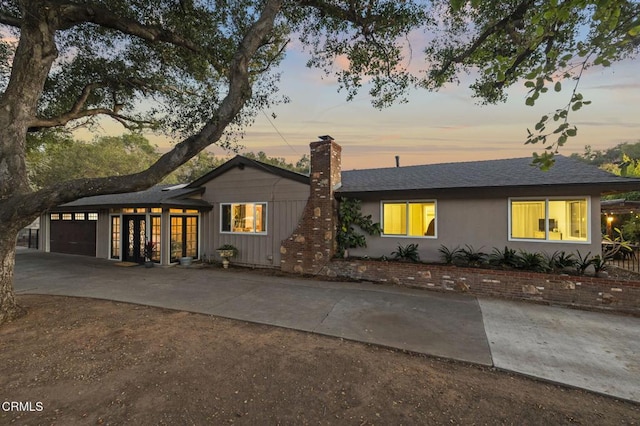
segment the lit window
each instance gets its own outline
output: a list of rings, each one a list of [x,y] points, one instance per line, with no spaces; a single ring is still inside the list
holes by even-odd
[[[72,214],[70,213],[63,213],[62,216],[62,220],[72,220]]]
[[[56,213],[52,213],[50,217],[51,220],[60,220],[60,214]]]
[[[510,239],[540,240],[545,241],[584,242],[588,241],[589,222],[588,217],[588,202],[586,198],[579,199],[510,200]]]
[[[267,203],[241,203],[237,204],[221,204],[221,231],[231,233],[266,233],[267,207]]]
[[[178,261],[180,257],[188,257],[198,258],[198,216],[170,216],[171,258],[172,262]]]
[[[427,201],[425,202],[383,202],[382,206],[383,226],[383,234],[389,236],[431,237],[436,237],[436,201]]]
[[[86,213],[75,213],[75,220],[80,221],[85,220],[86,215],[84,214]]]
[[[112,216],[111,219],[111,259],[120,259],[120,247],[121,235],[120,216]]]
[[[89,221],[94,221],[98,220],[98,213],[88,213],[87,217]]]

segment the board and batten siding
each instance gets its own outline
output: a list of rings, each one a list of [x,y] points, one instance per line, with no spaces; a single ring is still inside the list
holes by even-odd
[[[251,266],[280,268],[280,248],[282,240],[290,236],[300,220],[309,195],[309,185],[302,183],[251,167],[246,167],[243,169],[235,168],[213,179],[205,184],[205,191],[202,198],[213,205],[213,209],[204,215],[202,229],[206,243],[203,249],[204,255],[213,260],[220,260],[216,253],[216,249],[224,244],[233,244],[239,251],[238,256],[232,259],[232,263]],[[235,234],[221,233],[220,212],[220,205],[226,203],[258,203],[267,202],[267,234]]]

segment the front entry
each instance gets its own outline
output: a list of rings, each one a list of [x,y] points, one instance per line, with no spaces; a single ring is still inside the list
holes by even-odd
[[[123,216],[124,225],[123,246],[123,261],[139,263],[144,263],[145,259],[144,254],[144,250],[146,239],[146,217],[138,215]]]

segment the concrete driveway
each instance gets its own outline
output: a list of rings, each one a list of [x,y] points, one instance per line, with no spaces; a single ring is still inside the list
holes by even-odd
[[[331,282],[215,268],[167,268],[119,267],[112,261],[84,257],[19,250],[16,261],[15,286],[17,294],[48,294],[100,298],[202,313],[312,332],[499,368],[640,402],[640,342],[637,338],[640,318],[629,317],[491,299],[483,299],[452,293],[440,293],[371,284]]]

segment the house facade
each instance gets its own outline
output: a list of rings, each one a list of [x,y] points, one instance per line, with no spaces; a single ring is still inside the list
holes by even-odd
[[[140,263],[144,262],[147,253],[153,262],[160,264],[176,263],[182,257],[188,256],[197,259],[201,257],[201,217],[212,208],[208,203],[202,200],[202,189],[185,188],[186,185],[162,185],[138,192],[88,197],[59,206],[41,217],[40,246],[46,251],[91,256],[127,262]],[[145,254],[145,246],[152,243],[152,250]]]
[[[638,185],[638,181],[618,177],[570,158],[558,157],[555,166],[546,172],[530,165],[530,158],[430,165],[346,172],[342,173],[342,186],[337,192],[338,197],[358,198],[363,201],[363,211],[382,225],[382,236],[367,238],[367,249],[351,250],[352,255],[376,257],[387,255],[399,245],[418,244],[421,260],[436,261],[440,259],[438,249],[443,246],[451,249],[468,246],[486,252],[507,246],[511,249],[552,253],[558,251],[600,254],[602,240],[600,198],[602,193],[613,192]]]
[[[418,244],[421,260],[438,262],[440,246],[451,248],[469,246],[486,252],[495,247],[552,253],[558,251],[599,254],[601,250],[600,197],[603,193],[627,191],[640,187],[640,180],[616,176],[569,158],[558,157],[555,167],[546,172],[530,166],[530,158],[341,171],[342,148],[328,135],[310,145],[311,172],[308,176],[238,156],[188,185],[162,186],[135,193],[90,197],[60,206],[42,217],[41,246],[44,250],[88,255],[122,261],[141,262],[145,244],[154,243],[153,261],[163,265],[175,264],[182,255],[206,261],[217,260],[216,249],[225,244],[233,244],[239,252],[233,263],[302,273],[317,273],[330,262],[336,251],[337,208],[340,199],[353,198],[361,200],[363,213],[382,225],[382,236],[367,236],[367,247],[349,250],[350,255],[373,257],[389,256],[399,245]]]
[[[189,185],[190,188],[203,190],[202,200],[212,207],[201,215],[203,241],[202,250],[208,260],[220,260],[216,256],[216,249],[225,244],[230,244],[238,248],[238,254],[233,260],[234,264],[251,266],[277,268],[280,264],[280,249],[281,241],[290,235],[300,219],[309,195],[309,177],[304,175],[246,158],[238,156]]]
[[[151,261],[161,265],[177,264],[182,256],[205,261],[218,260],[216,249],[225,244],[232,244],[240,250],[234,264],[262,267],[278,267],[280,260],[280,244],[291,232],[299,220],[309,194],[308,176],[286,170],[243,157],[237,156],[191,184],[158,186],[139,192],[88,197],[57,207],[41,217],[41,248],[46,251],[93,256],[118,261],[140,263],[145,262],[145,245],[152,243]]]

